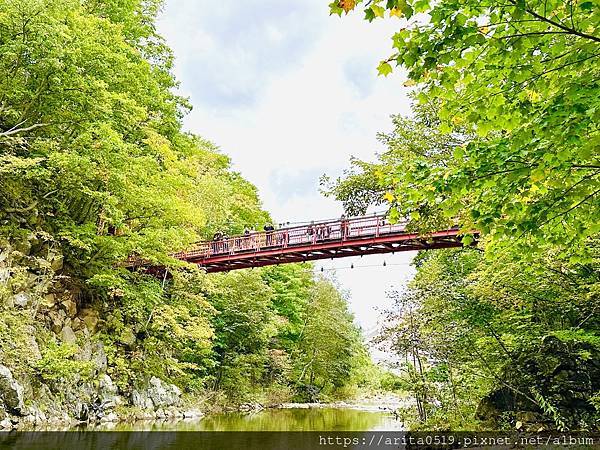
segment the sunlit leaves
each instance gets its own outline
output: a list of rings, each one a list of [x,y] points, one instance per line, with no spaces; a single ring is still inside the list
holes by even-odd
[[[354,8],[356,3],[355,0],[339,0],[339,5],[346,13],[350,11]]]
[[[471,219],[468,225],[494,231],[494,237],[512,239],[516,236],[536,235],[538,239],[564,244],[575,251],[591,234],[589,225],[600,221],[598,178],[600,171],[597,148],[600,135],[597,123],[600,104],[596,80],[599,76],[600,10],[593,2],[574,3],[570,8],[559,2],[516,2],[482,9],[480,2],[435,2],[402,0],[375,4],[386,8],[392,14],[410,18],[413,11],[427,13],[428,19],[413,19],[394,35],[394,54],[385,63],[394,62],[408,70],[409,79],[405,86],[417,85],[422,90],[418,97],[422,103],[434,98],[439,99],[440,133],[451,134],[458,128],[472,135],[468,153],[455,149],[444,173],[433,171],[416,177],[403,167],[401,178],[411,176],[411,181],[397,184],[397,197],[425,201],[431,198],[430,186],[449,211],[474,207],[482,214],[476,219]],[[366,20],[375,18],[372,4],[365,3]],[[380,64],[378,71],[386,76],[391,68]],[[409,213],[412,208],[409,202],[399,206]]]
[[[427,385],[427,397],[423,399],[428,413],[424,427],[437,423],[456,423],[464,428],[478,418],[500,421],[510,418],[513,422],[520,405],[508,407],[495,403],[499,411],[477,414],[476,407],[490,403],[482,397],[507,387],[520,396],[542,391],[562,413],[569,427],[580,428],[582,421],[590,425],[598,416],[590,406],[575,406],[562,399],[575,388],[583,397],[590,398],[596,391],[587,380],[594,378],[595,368],[586,362],[597,357],[600,347],[598,328],[599,324],[593,313],[598,306],[598,280],[593,271],[599,261],[597,252],[585,266],[554,261],[556,248],[548,248],[546,254],[535,259],[515,261],[508,252],[491,261],[481,253],[470,249],[421,252],[415,260],[417,274],[406,291],[392,295],[395,305],[387,314],[380,340],[401,356],[409,352],[428,355],[427,360],[422,362],[422,374],[454,369],[454,378],[437,379],[437,383],[426,383],[427,377],[418,381]],[[413,377],[406,363],[400,366],[406,377]],[[418,394],[419,385],[409,384],[411,393]],[[567,371],[578,372],[578,377],[565,377]]]
[[[380,65],[378,67],[378,71],[379,75],[388,76],[393,70],[391,66],[388,62],[384,61],[380,63]]]
[[[310,299],[304,314],[304,330],[298,344],[301,352],[301,356],[297,363],[298,382],[301,383],[329,388],[342,386],[348,378],[358,355],[360,355],[362,345],[358,331],[354,324],[352,315],[349,311],[345,298],[332,283],[324,279],[318,279],[312,289]]]

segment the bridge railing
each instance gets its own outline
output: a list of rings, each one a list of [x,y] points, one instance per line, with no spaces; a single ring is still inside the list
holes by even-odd
[[[201,242],[188,250],[172,255],[180,259],[203,258],[222,255],[255,252],[265,249],[285,248],[303,245],[313,245],[326,242],[343,241],[354,238],[367,237],[377,237],[382,235],[400,233],[405,231],[406,222],[400,222],[392,224],[387,221],[384,215],[379,215],[320,222],[295,227],[285,228],[268,232],[253,232],[249,234],[230,237],[225,239]]]

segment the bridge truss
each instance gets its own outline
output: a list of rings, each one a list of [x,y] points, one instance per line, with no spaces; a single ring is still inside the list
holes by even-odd
[[[178,259],[197,264],[208,272],[220,272],[255,267],[342,257],[430,249],[450,248],[462,246],[459,228],[454,228],[423,234],[406,231],[406,222],[389,223],[383,215],[368,216],[319,222],[267,232],[255,232],[245,235],[207,242],[201,242],[189,249],[175,254]]]

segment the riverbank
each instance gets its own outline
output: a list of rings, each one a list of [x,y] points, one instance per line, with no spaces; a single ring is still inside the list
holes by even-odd
[[[82,430],[99,431],[201,431],[213,432],[234,431],[238,432],[287,431],[329,431],[333,430],[346,431],[401,431],[405,429],[405,424],[396,416],[389,411],[381,410],[366,410],[357,408],[343,407],[336,403],[315,405],[297,404],[302,407],[275,407],[242,412],[234,411],[209,414],[199,419],[163,420],[127,422],[114,423],[83,427]]]
[[[396,411],[399,409],[408,407],[414,402],[411,398],[385,393],[383,394],[362,395],[357,398],[326,403],[282,403],[276,407],[280,409],[314,409],[325,408],[348,409],[371,412],[392,411]]]
[[[62,382],[58,380],[50,384],[40,383],[35,385],[27,380],[17,380],[6,366],[0,365],[0,397],[2,401],[0,408],[0,430],[29,430],[34,429],[63,430],[82,425],[124,422],[142,420],[165,420],[198,419],[205,415],[199,399],[184,398],[179,388],[156,377],[151,377],[146,387],[133,389],[128,395],[123,394],[107,373],[92,381],[81,381],[69,386],[59,386]]]
[[[235,405],[223,403],[217,392],[203,397],[185,397],[176,386],[166,383],[153,376],[145,389],[134,390],[128,397],[121,395],[109,376],[105,374],[96,382],[97,388],[94,392],[91,386],[79,386],[78,393],[87,392],[87,396],[93,395],[96,399],[90,403],[85,403],[82,397],[75,399],[53,399],[55,403],[49,403],[52,397],[38,397],[34,403],[26,406],[22,398],[26,388],[13,378],[10,370],[0,364],[0,389],[4,394],[5,405],[11,405],[0,409],[0,431],[19,430],[65,431],[78,427],[88,427],[92,429],[105,429],[158,427],[175,428],[186,423],[195,428],[199,421],[228,415],[251,416],[268,411],[344,410],[368,413],[393,413],[397,410],[410,404],[408,399],[392,394],[378,394],[362,395],[352,399],[323,403],[287,403],[265,404],[254,402]],[[317,411],[316,415],[325,414]]]

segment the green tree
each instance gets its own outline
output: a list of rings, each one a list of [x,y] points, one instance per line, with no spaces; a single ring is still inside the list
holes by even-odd
[[[297,383],[303,387],[302,392],[308,400],[314,401],[320,395],[326,395],[345,384],[350,376],[353,365],[362,348],[360,334],[353,322],[353,316],[348,310],[346,299],[331,282],[324,279],[318,279],[315,284],[310,297],[309,303],[304,312],[304,323],[300,333],[298,349],[296,360]]]
[[[9,244],[30,243],[32,257],[62,256],[55,275],[46,288],[59,295],[72,293],[79,308],[93,308],[101,314],[102,336],[109,351],[113,374],[119,374],[123,387],[152,373],[191,386],[191,376],[201,380],[212,366],[213,308],[205,301],[211,288],[207,280],[168,254],[210,236],[218,229],[240,231],[245,224],[268,221],[268,214],[261,209],[256,188],[230,169],[230,162],[211,142],[181,131],[181,118],[188,108],[187,101],[172,93],[177,84],[171,73],[173,55],[155,29],[155,20],[162,2],[151,0],[85,0],[10,0],[0,3],[0,232]],[[168,276],[158,279],[142,271],[132,272],[121,265],[132,254],[168,268]]]
[[[288,394],[295,379],[292,370],[308,348],[302,340],[315,283],[312,271],[293,266],[210,276],[170,255],[218,232],[240,233],[246,225],[258,227],[271,220],[262,208],[256,187],[231,169],[231,162],[214,144],[182,130],[181,119],[189,108],[188,101],[174,94],[177,83],[171,72],[174,56],[154,27],[162,2],[158,0],[8,0],[0,2],[0,247],[2,271],[8,263],[9,283],[0,283],[0,328],[6,336],[0,339],[0,358],[23,375],[35,376],[41,382],[62,378],[70,371],[79,376],[88,375],[90,343],[101,339],[108,357],[108,371],[125,395],[155,376],[195,392],[218,388],[235,401],[247,400],[273,385]],[[318,298],[324,305],[328,294],[343,318],[341,330],[357,336],[339,293],[333,287]],[[344,352],[334,375],[336,387],[347,381],[348,355]],[[13,296],[24,290],[33,298],[23,310],[14,307]],[[309,336],[328,335],[328,322],[309,323]],[[41,346],[41,361],[28,360],[33,334]],[[57,345],[60,333],[70,326],[69,339],[75,334],[77,345]],[[131,255],[149,263],[138,267],[123,267]],[[325,367],[320,360],[315,377],[325,386]]]
[[[600,349],[598,340],[600,325],[594,317],[598,304],[598,278],[591,267],[567,266],[547,257],[533,264],[527,261],[515,262],[512,256],[490,262],[474,249],[425,251],[416,258],[417,274],[406,292],[395,295],[395,306],[389,313],[379,341],[405,360],[401,366],[418,406],[416,427],[466,429],[517,425],[518,421],[528,421],[551,427],[575,429],[593,427],[598,413],[593,404],[598,371],[592,361]]]
[[[365,18],[370,21],[388,15],[402,18],[402,28],[393,37],[394,53],[379,66],[380,73],[389,74],[394,63],[408,70],[409,83],[418,85],[420,102],[436,99],[439,103],[440,131],[446,133],[459,126],[475,137],[454,148],[446,164],[406,174],[397,169],[383,174],[395,197],[413,196],[414,202],[439,204],[448,218],[466,210],[461,222],[466,230],[475,228],[508,245],[522,245],[523,252],[549,244],[561,246],[574,261],[590,258],[585,241],[600,231],[598,176],[600,172],[597,149],[600,136],[598,127],[600,110],[597,79],[599,74],[600,6],[594,1],[565,2],[561,1],[511,0],[505,3],[494,3],[415,0],[335,1],[330,5],[332,13],[340,14],[364,5]],[[405,206],[393,204],[402,215]]]
[[[288,264],[290,265],[265,267],[260,271],[263,279],[273,291],[272,303],[274,311],[280,319],[279,321],[277,338],[280,346],[289,353],[296,347],[304,322],[305,314],[314,285],[314,275],[312,271],[312,265],[309,269],[297,264]]]
[[[392,116],[393,132],[377,134],[378,140],[386,147],[386,151],[380,154],[376,162],[367,162],[356,159],[351,160],[351,168],[345,172],[343,177],[333,180],[326,176],[322,177],[321,182],[324,193],[342,202],[346,211],[352,215],[365,214],[369,206],[392,205],[388,215],[395,221],[404,216],[410,219],[409,227],[423,231],[431,231],[441,229],[451,224],[462,211],[449,218],[445,213],[444,205],[438,201],[438,197],[425,195],[416,188],[420,186],[427,186],[430,174],[447,166],[454,150],[465,142],[468,138],[464,130],[457,129],[454,133],[442,133],[439,129],[440,120],[437,115],[439,106],[437,102],[432,101],[424,104],[414,103],[414,117]],[[423,188],[433,194],[434,187]]]
[[[213,320],[215,332],[214,350],[216,354],[215,381],[214,387],[223,389],[233,398],[242,399],[250,394],[253,386],[257,386],[262,382],[267,360],[267,351],[270,340],[276,332],[271,304],[272,291],[262,280],[259,273],[247,270],[234,272],[221,276],[209,300],[217,312]]]

